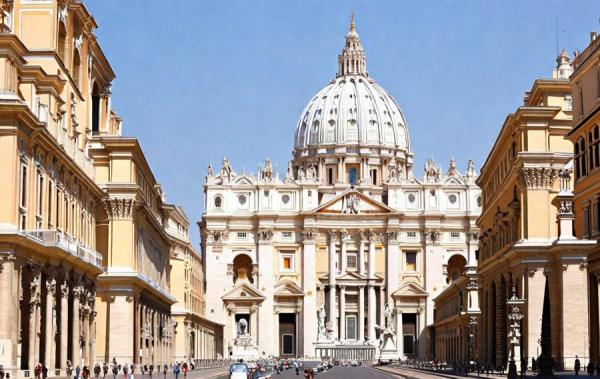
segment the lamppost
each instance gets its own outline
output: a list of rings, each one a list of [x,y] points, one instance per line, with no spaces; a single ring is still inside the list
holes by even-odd
[[[519,360],[522,359],[520,348],[521,328],[521,321],[524,317],[522,309],[526,299],[518,299],[516,292],[516,287],[513,283],[512,290],[512,297],[506,302],[509,309],[509,313],[508,318],[510,323],[509,328],[508,335],[510,347],[510,358],[508,372],[508,379],[515,379],[518,377],[515,359],[516,354]]]

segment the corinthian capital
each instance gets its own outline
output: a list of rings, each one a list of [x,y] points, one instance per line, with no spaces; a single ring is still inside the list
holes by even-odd
[[[259,241],[259,243],[269,243],[271,242],[273,237],[273,233],[272,230],[268,229],[260,229],[257,234]]]
[[[132,218],[135,205],[135,199],[131,198],[107,198],[102,201],[102,204],[107,215],[112,219],[128,219]]]
[[[524,188],[531,189],[550,189],[559,173],[557,169],[550,167],[523,167],[520,172],[519,179]]]

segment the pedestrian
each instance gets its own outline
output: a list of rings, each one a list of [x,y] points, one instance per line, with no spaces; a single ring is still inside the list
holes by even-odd
[[[164,364],[163,369],[163,378],[166,379],[168,368],[167,364]]]
[[[187,378],[188,366],[187,362],[184,362],[182,367],[184,375],[184,378]]]
[[[527,369],[527,359],[523,357],[521,357],[521,378],[525,378],[526,373]]]
[[[176,362],[174,363],[173,372],[175,376],[175,379],[178,379],[180,371],[180,367],[178,362]]]
[[[144,363],[143,368],[142,374],[144,374],[148,372],[148,367],[146,363],[145,365]]]
[[[588,375],[592,376],[594,372],[594,363],[590,360],[587,366],[587,371]]]
[[[70,360],[67,360],[66,363],[66,373],[68,378],[72,378],[71,377],[73,373],[73,368],[72,364]]]
[[[0,379],[4,379],[5,374],[4,370],[3,365],[0,365]]]
[[[134,373],[135,367],[132,363],[130,366],[130,370],[131,374],[130,375],[130,379],[134,379]]]
[[[94,367],[94,373],[95,379],[98,379],[101,372],[101,368],[99,364],[100,363],[96,363]]]
[[[106,376],[108,372],[108,366],[106,362],[104,362],[102,366],[103,378],[106,378]]]
[[[532,359],[532,370],[534,374],[537,373],[537,362],[535,358],[533,356]]]
[[[152,363],[149,367],[149,377],[152,378],[153,373],[154,369],[154,365]]]
[[[113,361],[111,371],[112,371],[113,379],[116,379],[116,377],[119,371],[119,368],[115,361],[114,363]]]
[[[574,367],[575,375],[578,376],[581,368],[581,364],[579,359],[577,355],[576,354],[576,358],[574,363]]]
[[[75,369],[75,379],[77,379],[80,377],[81,369],[81,368],[78,364]]]
[[[87,366],[84,366],[81,372],[82,374],[82,379],[88,379],[88,370]]]
[[[48,377],[48,369],[44,363],[41,368],[41,370],[42,378],[45,379]]]
[[[125,364],[122,366],[122,370],[124,375],[124,379],[128,379],[128,366],[129,365]]]

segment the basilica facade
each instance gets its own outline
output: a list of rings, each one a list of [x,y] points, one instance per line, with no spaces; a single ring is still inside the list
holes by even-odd
[[[204,187],[205,212],[200,223],[206,283],[206,317],[224,325],[222,354],[227,357],[248,358],[265,356],[302,357],[327,356],[342,358],[426,358],[431,339],[426,326],[433,323],[433,299],[473,266],[477,245],[476,220],[480,214],[482,201],[473,162],[469,161],[461,171],[453,158],[444,172],[433,159],[428,159],[422,176],[415,174],[407,124],[403,114],[393,97],[367,74],[365,53],[352,19],[338,63],[337,77],[314,96],[302,112],[295,132],[293,156],[283,176],[276,172],[268,159],[255,175],[236,171],[226,158],[218,169],[209,166]],[[477,296],[473,304],[476,314]]]

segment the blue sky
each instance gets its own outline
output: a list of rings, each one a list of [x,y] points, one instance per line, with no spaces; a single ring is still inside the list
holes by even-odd
[[[88,0],[86,4],[99,25],[96,35],[117,76],[112,89],[112,105],[124,120],[124,134],[138,137],[157,178],[164,188],[169,202],[182,205],[190,218],[193,240],[198,241],[196,222],[201,218],[203,207],[203,183],[208,161],[218,169],[225,155],[236,170],[255,171],[259,163],[270,157],[282,173],[291,157],[294,130],[301,111],[311,97],[335,76],[338,54],[342,48],[352,10],[357,14],[357,28],[367,55],[369,74],[396,98],[407,120],[417,175],[421,176],[423,163],[431,154],[446,170],[450,157],[454,157],[463,172],[467,159],[473,159],[478,167],[483,163],[507,114],[521,104],[524,91],[530,90],[534,78],[550,76],[555,65],[558,21],[558,45],[570,53],[575,49],[583,50],[588,44],[590,30],[600,30],[598,1],[312,1],[222,1]]]

